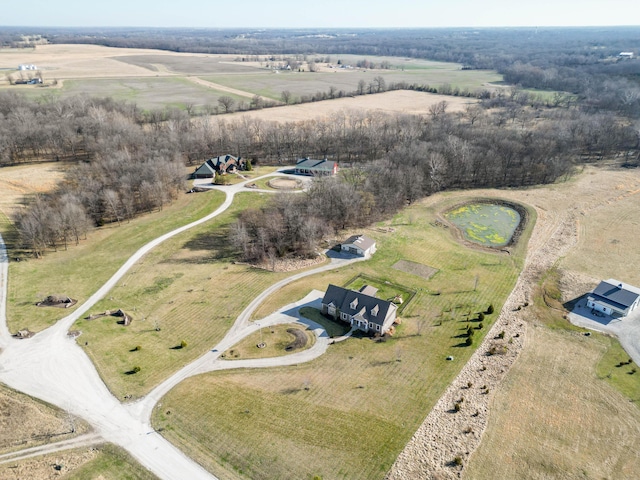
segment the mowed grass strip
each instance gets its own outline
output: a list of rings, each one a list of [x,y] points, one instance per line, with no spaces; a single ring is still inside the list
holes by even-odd
[[[528,329],[528,338],[521,356],[508,374],[501,389],[496,392],[490,410],[489,424],[479,447],[464,470],[468,479],[520,478],[535,479],[562,478],[605,478],[628,479],[636,478],[640,467],[638,426],[640,422],[640,410],[611,385],[612,380],[602,376],[603,372],[616,371],[614,363],[624,357],[613,346],[617,341],[597,334],[587,337],[568,331],[539,326]],[[632,390],[636,396],[640,388],[640,376],[627,374],[624,367],[625,383],[633,382]]]
[[[164,435],[215,474],[224,478],[283,479],[312,478],[317,475],[324,478],[366,479],[383,478],[397,456],[445,389],[473,352],[473,348],[465,347],[463,334],[478,312],[493,304],[497,313],[485,317],[483,330],[475,330],[474,345],[480,342],[512,288],[519,272],[524,247],[510,256],[473,250],[456,243],[449,230],[431,225],[443,204],[432,205],[423,201],[367,233],[378,241],[378,250],[371,260],[313,276],[285,287],[272,296],[261,308],[260,316],[303,296],[313,288],[324,290],[328,283],[342,284],[360,272],[416,290],[417,294],[404,311],[395,335],[384,343],[357,337],[331,346],[325,355],[307,364],[273,369],[213,373],[189,379],[176,387],[162,400],[153,417],[155,428],[164,428]],[[439,272],[428,280],[390,268],[401,258],[439,268]],[[521,238],[526,244],[531,224]],[[454,362],[446,361],[448,355],[454,355]]]
[[[153,250],[131,269],[103,300],[92,309],[92,314],[121,308],[133,318],[131,325],[125,326],[118,323],[121,319],[109,316],[90,320],[81,319],[72,327],[84,332],[77,340],[93,361],[102,378],[113,393],[120,398],[133,398],[143,395],[178,369],[194,360],[216,345],[226,333],[237,317],[253,298],[272,284],[291,274],[276,273],[233,262],[237,248],[228,241],[228,229],[239,213],[250,206],[254,207],[269,198],[269,194],[243,193],[236,196],[232,207],[219,217],[170,239]],[[133,373],[134,367],[139,367],[140,371]],[[180,349],[183,340],[187,345]]]
[[[37,333],[71,312],[67,309],[35,307],[35,303],[52,294],[62,294],[78,300],[78,304],[82,303],[113,275],[117,270],[135,251],[146,243],[163,234],[200,218],[215,210],[224,201],[224,194],[213,191],[187,195],[182,193],[175,202],[161,211],[147,214],[121,225],[111,224],[90,232],[87,240],[81,240],[79,245],[70,245],[67,251],[47,252],[41,260],[26,256],[19,262],[11,262],[9,267],[8,308],[7,314],[9,329],[14,332],[25,327]],[[14,230],[5,222],[2,233],[7,232],[16,246]],[[11,259],[15,250],[11,250],[9,254]]]

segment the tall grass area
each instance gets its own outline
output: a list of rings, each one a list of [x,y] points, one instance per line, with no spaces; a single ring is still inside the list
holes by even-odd
[[[640,471],[640,458],[637,454],[640,443],[638,432],[640,421],[640,409],[611,385],[617,380],[605,378],[610,371],[633,379],[637,396],[638,376],[626,374],[627,368],[618,369],[611,363],[627,357],[609,353],[615,340],[599,335],[586,337],[567,330],[555,329],[540,325],[528,328],[528,338],[521,356],[512,368],[492,400],[488,425],[481,444],[466,466],[464,478],[477,480],[503,478],[547,479],[551,478],[592,479],[598,478],[635,479]]]
[[[112,224],[90,232],[87,240],[81,240],[79,245],[70,245],[67,251],[60,249],[56,252],[47,252],[41,260],[23,255],[20,262],[11,261],[9,270],[7,325],[12,332],[27,327],[32,331],[40,331],[69,313],[69,310],[56,308],[39,308],[35,306],[36,302],[51,294],[62,294],[78,300],[78,304],[82,303],[113,275],[122,264],[139,248],[155,238],[176,228],[198,219],[215,210],[224,201],[224,193],[212,191],[203,193],[182,195],[172,204],[161,211],[148,214],[120,225]],[[11,233],[11,226],[5,225],[12,243],[9,255],[13,259],[17,240]]]
[[[321,478],[368,479],[383,478],[395,459],[442,393],[474,351],[474,347],[465,347],[462,335],[471,319],[492,304],[497,312],[486,316],[483,330],[476,330],[474,345],[479,344],[511,290],[519,273],[532,222],[524,233],[519,247],[510,256],[467,248],[455,241],[449,230],[434,225],[436,213],[446,207],[449,200],[445,194],[440,203],[425,202],[415,205],[366,233],[378,241],[378,250],[371,260],[311,277],[285,287],[270,298],[261,308],[258,317],[303,296],[313,288],[324,290],[329,282],[341,285],[360,273],[405,286],[418,292],[402,313],[402,321],[393,337],[382,343],[368,338],[354,338],[331,346],[325,355],[310,363],[274,369],[211,373],[186,380],[170,392],[154,411],[153,420],[156,428],[163,428],[164,435],[215,474],[223,478],[282,479]],[[439,269],[429,280],[390,268],[401,258]],[[455,361],[445,360],[451,354]]]
[[[237,317],[257,294],[289,274],[272,272],[234,263],[236,249],[227,238],[228,228],[242,210],[257,205],[269,198],[269,194],[243,193],[235,197],[233,205],[223,214],[211,221],[189,230],[168,240],[150,252],[128,272],[103,300],[96,304],[91,312],[96,313],[121,308],[134,319],[128,327],[117,323],[121,318],[107,316],[91,320],[79,319],[73,328],[84,332],[77,340],[93,361],[102,378],[117,398],[136,397],[143,395],[180,368],[194,360],[216,345],[222,339]],[[141,369],[133,374],[134,366]]]

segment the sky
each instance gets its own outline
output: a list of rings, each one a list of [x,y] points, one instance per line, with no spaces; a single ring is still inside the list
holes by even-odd
[[[324,0],[309,2],[302,0],[34,0],[24,1],[0,0],[0,4],[8,2],[0,11],[0,26],[69,26],[76,27],[109,26],[178,27],[213,28],[236,27],[259,28],[351,28],[418,27],[561,26],[640,25],[640,0]]]

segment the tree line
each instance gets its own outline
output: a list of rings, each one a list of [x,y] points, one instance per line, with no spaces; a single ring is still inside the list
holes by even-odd
[[[608,113],[588,112],[574,106],[562,108],[532,107],[527,92],[514,89],[469,106],[461,113],[448,113],[446,101],[433,105],[427,117],[366,112],[338,112],[327,119],[290,123],[279,123],[247,118],[229,122],[223,116],[190,118],[186,111],[171,109],[143,112],[133,104],[106,99],[79,97],[32,100],[13,93],[0,93],[0,164],[59,159],[78,161],[56,192],[40,198],[16,220],[25,242],[38,256],[45,248],[77,241],[89,225],[126,221],[139,213],[161,208],[184,188],[183,164],[195,165],[212,156],[229,153],[251,159],[253,163],[290,164],[301,157],[331,158],[348,167],[349,189],[363,196],[357,213],[344,206],[344,214],[329,222],[322,220],[321,225],[345,229],[354,219],[371,219],[372,212],[387,214],[422,196],[450,188],[522,186],[550,182],[568,173],[576,159],[587,161],[622,153],[630,165],[638,162],[638,129]],[[68,209],[81,207],[86,215],[69,215]],[[335,191],[326,202],[343,198]],[[63,220],[72,216],[82,228]],[[268,256],[271,247],[265,247],[262,254]],[[291,240],[297,246],[309,239],[305,240]]]

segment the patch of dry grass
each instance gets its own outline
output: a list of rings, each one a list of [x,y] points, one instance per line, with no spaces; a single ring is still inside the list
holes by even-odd
[[[520,358],[508,374],[504,383],[493,399],[488,427],[480,446],[465,469],[465,478],[474,479],[516,478],[538,479],[559,478],[567,479],[600,478],[634,479],[640,469],[640,458],[636,453],[640,447],[639,427],[640,423],[640,410],[617,391],[606,380],[596,376],[596,366],[609,347],[611,340],[595,335],[586,337],[576,333],[540,327],[529,329],[526,344]]]
[[[7,463],[0,466],[0,477],[4,480],[23,480],[28,478],[36,480],[52,480],[63,478],[70,480],[115,480],[126,479],[153,480],[157,477],[137,463],[134,458],[122,449],[111,444],[105,444],[96,446],[63,451]]]
[[[6,453],[68,439],[87,432],[89,428],[86,423],[50,405],[9,388],[0,384],[0,453]]]

